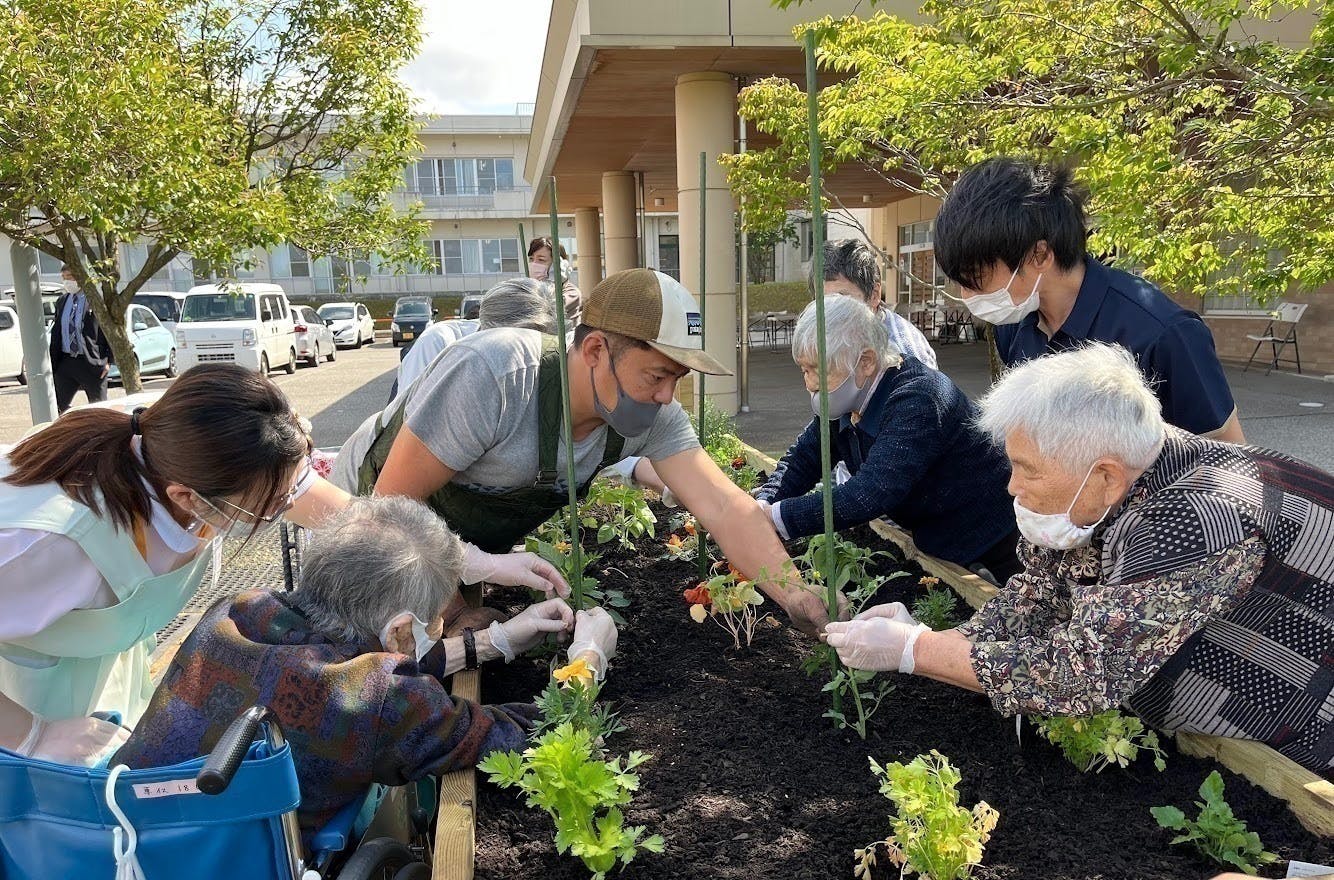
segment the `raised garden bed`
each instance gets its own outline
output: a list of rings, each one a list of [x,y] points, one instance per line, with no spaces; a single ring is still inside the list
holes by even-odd
[[[644,750],[655,758],[639,769],[641,788],[627,812],[627,821],[666,836],[668,849],[661,855],[645,854],[624,871],[627,878],[851,878],[853,849],[886,836],[891,804],[880,795],[866,759],[907,761],[934,748],[948,757],[962,774],[961,801],[966,807],[985,799],[1001,816],[976,877],[1086,880],[1206,878],[1222,870],[1183,847],[1168,847],[1171,834],[1157,827],[1148,809],[1173,803],[1193,815],[1197,789],[1216,763],[1182,755],[1167,741],[1167,771],[1158,773],[1147,756],[1128,769],[1083,775],[1025,725],[1022,745],[1016,741],[1014,721],[998,717],[984,697],[923,679],[895,675],[897,688],[874,717],[865,743],[822,718],[828,699],[798,668],[815,643],[786,625],[761,625],[750,650],[733,651],[730,636],[711,622],[693,623],[680,592],[696,580],[691,563],[657,561],[665,535],[640,541],[638,552],[608,551],[597,569],[604,585],[621,589],[632,602],[603,699],[614,703],[629,728],[610,743],[615,751]],[[478,780],[476,877],[499,879],[588,877],[578,860],[556,855],[548,817],[524,806],[519,796]],[[1288,858],[1327,864],[1334,862],[1334,842],[1307,833],[1280,801],[1225,769],[1226,799],[1281,861],[1262,869],[1261,876],[1282,877]],[[487,673],[483,690],[488,702],[531,698],[548,680],[546,663],[521,660],[502,670]],[[885,600],[916,596],[918,570],[887,585]],[[863,528],[851,535],[859,544],[881,548],[885,543]],[[897,877],[897,870],[882,866],[874,877]]]

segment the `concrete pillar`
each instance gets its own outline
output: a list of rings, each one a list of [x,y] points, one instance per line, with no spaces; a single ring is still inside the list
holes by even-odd
[[[575,226],[578,255],[577,259],[578,279],[581,290],[585,295],[602,280],[602,269],[599,212],[597,207],[591,208],[579,208],[575,210]]]
[[[675,91],[676,146],[681,282],[698,298],[707,299],[705,349],[734,372],[737,366],[736,240],[734,226],[734,202],[717,157],[734,151],[737,85],[732,75],[711,70],[678,76]],[[707,377],[705,392],[719,409],[731,415],[739,410],[736,375],[724,377]],[[701,151],[707,154],[705,216],[707,277],[700,291],[700,181],[699,158]],[[684,404],[687,388],[680,393]]]
[[[34,425],[53,421],[58,415],[53,384],[53,377],[48,348],[49,340],[43,317],[38,256],[35,249],[18,241],[10,241],[10,253],[13,270],[15,294],[14,302],[18,318],[25,371],[27,378],[30,409]]]
[[[637,227],[636,177],[631,171],[604,172],[602,176],[602,202],[606,256],[606,271],[608,275],[639,266],[639,251]]]

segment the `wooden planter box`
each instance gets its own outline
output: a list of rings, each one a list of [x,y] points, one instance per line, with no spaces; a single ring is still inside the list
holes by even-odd
[[[1334,785],[1265,745],[1255,741],[1182,733],[1174,736],[1181,751],[1194,756],[1211,758],[1287,803],[1299,822],[1312,833],[1324,836],[1334,836]],[[997,588],[989,582],[958,565],[920,552],[907,533],[879,519],[869,524],[876,534],[899,547],[908,559],[915,561],[926,571],[948,585],[973,608],[979,608],[997,593]],[[753,468],[770,472],[776,467],[778,461],[748,446],[745,455]]]

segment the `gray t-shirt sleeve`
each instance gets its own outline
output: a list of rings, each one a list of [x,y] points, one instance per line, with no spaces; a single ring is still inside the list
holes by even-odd
[[[639,437],[627,439],[623,454],[627,456],[642,456],[656,462],[700,446],[699,440],[686,412],[679,402],[674,401],[660,410],[649,431]]]
[[[406,403],[405,423],[441,463],[457,472],[464,471],[496,444],[505,407],[506,391],[481,353],[471,348],[452,345],[430,370],[419,379]]]

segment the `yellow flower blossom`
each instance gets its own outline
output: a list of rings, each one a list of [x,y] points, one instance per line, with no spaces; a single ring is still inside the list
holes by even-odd
[[[578,658],[565,666],[557,669],[553,672],[553,676],[557,681],[569,686],[576,681],[586,686],[591,685],[594,679],[594,672],[583,658]]]

